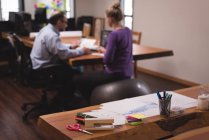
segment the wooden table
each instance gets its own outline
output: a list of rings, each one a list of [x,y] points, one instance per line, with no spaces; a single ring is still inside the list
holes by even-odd
[[[69,131],[65,128],[67,124],[71,124],[76,123],[74,119],[77,112],[84,112],[99,108],[99,106],[92,106],[90,107],[84,108],[76,110],[58,113],[41,116],[38,121],[38,125],[46,134],[51,135],[53,139],[62,140],[72,140],[70,139],[77,140],[89,139],[98,140],[135,140],[139,139],[144,140],[142,139],[148,140],[157,139],[168,136],[172,135],[176,135],[193,129],[209,126],[209,111],[200,111],[195,108],[186,109],[183,116],[168,118],[167,119],[160,116],[156,116],[145,119],[145,123],[137,126],[133,126],[125,125],[121,127],[115,129],[111,131],[95,131],[93,135],[86,134],[77,132]],[[196,86],[198,87],[194,87],[176,91],[177,93],[185,95],[193,98],[197,98],[197,97],[200,92],[200,86]]]
[[[136,44],[133,44],[133,59],[135,60],[139,60],[155,58],[168,56],[172,56],[173,55],[173,51],[171,50],[158,48],[144,45],[140,46]],[[102,63],[103,56],[99,56],[90,54],[89,55],[85,55],[77,57],[71,58],[69,60],[69,64],[73,66],[83,65],[96,64]],[[30,37],[21,37],[21,38],[25,45],[32,48],[34,40],[29,38]],[[61,38],[61,41],[65,43],[72,43],[70,42],[80,39],[77,37],[73,37],[75,38],[69,37],[64,37],[66,38]]]

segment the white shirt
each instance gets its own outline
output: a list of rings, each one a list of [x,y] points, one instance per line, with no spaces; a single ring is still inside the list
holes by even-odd
[[[33,69],[38,69],[60,64],[62,59],[63,60],[68,59],[68,58],[77,56],[85,54],[84,53],[82,49],[70,49],[69,46],[66,45],[61,43],[61,41],[59,37],[59,31],[51,24],[49,24],[43,28],[36,37],[34,42],[32,50],[30,56],[32,61]]]

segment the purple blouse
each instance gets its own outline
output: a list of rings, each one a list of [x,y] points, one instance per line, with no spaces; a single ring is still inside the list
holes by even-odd
[[[132,53],[132,34],[129,28],[125,27],[125,28],[113,31],[110,33],[107,41],[106,52],[103,61],[106,66],[106,71],[107,73],[116,74],[126,77],[131,77],[133,73],[133,69],[132,62],[133,58]]]

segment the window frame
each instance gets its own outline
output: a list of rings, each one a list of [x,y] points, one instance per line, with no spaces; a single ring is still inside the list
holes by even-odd
[[[18,12],[23,11],[24,11],[24,0],[18,0]],[[3,19],[2,6],[2,1],[4,0],[0,0],[0,20],[5,20]],[[9,18],[9,17],[8,16],[8,18]]]
[[[125,18],[127,17],[131,17],[132,19],[132,23],[131,28],[132,26],[131,31],[133,28],[134,23],[133,25],[134,19],[134,0],[132,0],[132,15],[126,15],[124,11],[125,11],[124,1],[126,0],[120,0],[120,2],[124,15],[123,25],[125,25]],[[130,1],[131,0],[129,0],[129,1]]]
[[[66,16],[68,12],[71,14],[70,15],[70,16],[66,18],[74,18],[75,16],[75,0],[69,0],[70,8],[70,10],[69,11],[67,10],[67,6],[66,4],[65,6],[65,10]],[[67,1],[66,3],[67,5]]]

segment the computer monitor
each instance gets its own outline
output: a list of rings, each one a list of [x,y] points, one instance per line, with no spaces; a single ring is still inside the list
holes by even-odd
[[[8,21],[0,21],[0,32],[14,32],[14,24],[12,22]]]
[[[25,29],[24,22],[22,17],[20,13],[16,12],[9,12],[9,21],[13,23],[14,27],[14,31],[16,34],[23,35],[28,35],[29,34]]]
[[[9,21],[13,23],[14,27],[14,32],[20,35],[29,35],[29,32],[33,31],[32,30],[32,24],[31,15],[29,13],[23,12],[9,12]]]
[[[101,46],[106,47],[107,43],[108,37],[111,32],[110,30],[102,30],[101,32],[100,45]]]
[[[46,8],[37,8],[35,11],[35,22],[39,24],[46,23],[47,23],[47,17]]]
[[[68,25],[66,29],[66,31],[75,31],[76,30],[75,19],[76,18],[69,18],[68,21]]]
[[[33,31],[32,28],[32,23],[31,14],[26,12],[20,12],[17,14],[20,14],[22,18],[24,26],[24,30],[29,33]]]

